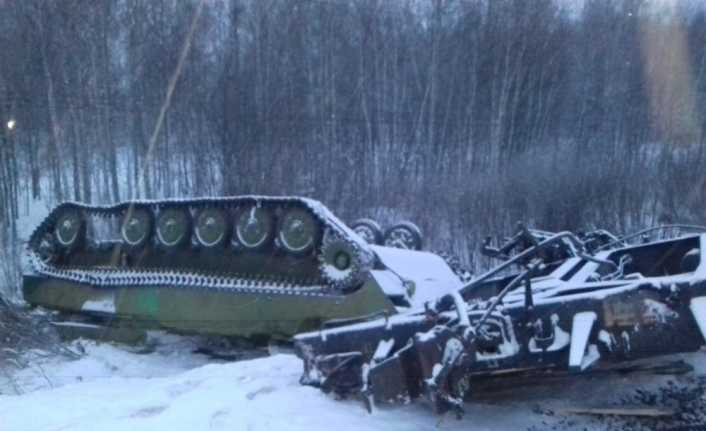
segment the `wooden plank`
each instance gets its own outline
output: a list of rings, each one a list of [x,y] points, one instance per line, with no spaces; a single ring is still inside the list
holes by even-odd
[[[563,413],[586,415],[617,416],[630,416],[653,417],[663,417],[672,416],[676,413],[672,410],[652,408],[572,408],[560,411]]]

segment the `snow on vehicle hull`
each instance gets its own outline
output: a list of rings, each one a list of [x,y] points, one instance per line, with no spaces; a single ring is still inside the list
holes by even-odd
[[[325,322],[347,320],[380,313],[393,314],[460,282],[443,260],[434,254],[369,245],[320,203],[307,198],[287,197],[237,196],[238,197],[126,202],[110,206],[94,206],[67,202],[56,207],[32,234],[27,248],[33,271],[23,276],[24,299],[31,304],[139,328],[160,328],[186,333],[265,339],[287,339],[296,333],[318,329]],[[408,260],[434,271],[431,275],[403,267]]]
[[[295,349],[304,362],[302,382],[342,395],[361,394],[368,404],[428,398],[440,413],[450,409],[460,412],[463,398],[473,391],[474,378],[505,375],[520,371],[553,370],[580,373],[597,367],[667,354],[696,351],[704,344],[706,323],[706,260],[703,256],[706,235],[686,235],[673,239],[631,246],[623,243],[588,251],[588,241],[567,233],[532,238],[526,229],[522,235],[531,240],[513,257],[509,257],[507,246],[502,253],[504,262],[453,293],[429,302],[423,309],[400,315],[332,329],[295,336]],[[508,276],[499,276],[502,270],[519,263],[523,270]]]

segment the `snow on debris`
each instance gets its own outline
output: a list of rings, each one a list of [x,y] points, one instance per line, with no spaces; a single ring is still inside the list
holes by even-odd
[[[416,288],[411,300],[412,306],[420,307],[427,301],[435,299],[444,294],[453,292],[461,288],[461,281],[453,272],[442,258],[432,253],[377,246],[371,246],[382,262],[398,276],[415,284]],[[394,289],[385,285],[389,283],[383,283],[383,289]]]

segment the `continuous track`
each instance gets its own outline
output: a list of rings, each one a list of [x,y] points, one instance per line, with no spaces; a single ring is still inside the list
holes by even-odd
[[[367,244],[340,221],[321,203],[307,198],[287,197],[240,196],[234,197],[130,201],[108,206],[96,206],[73,202],[59,204],[33,232],[28,243],[29,259],[35,271],[43,276],[100,287],[140,287],[155,286],[177,288],[212,289],[233,292],[316,296],[344,293],[358,287],[363,275],[373,264],[374,256]],[[318,224],[313,247],[300,259],[316,259],[319,273],[316,277],[301,278],[294,276],[263,272],[252,274],[227,271],[200,270],[198,260],[187,268],[177,266],[155,267],[124,263],[101,265],[72,264],[71,253],[95,250],[110,242],[108,238],[88,237],[73,249],[59,242],[57,231],[59,218],[71,211],[78,212],[82,223],[90,224],[94,218],[117,219],[124,230],[127,215],[137,208],[149,210],[153,220],[169,209],[186,210],[192,217],[205,208],[216,208],[231,216],[240,208],[269,208],[278,220],[292,208],[304,209]],[[274,223],[276,231],[269,240],[271,244],[265,253],[277,253],[281,255],[288,252],[279,239],[280,223]],[[116,243],[117,254],[135,252],[124,239],[122,243]],[[156,247],[161,239],[153,232],[143,247]],[[343,261],[349,266],[342,270],[336,267],[335,258],[340,257],[341,249],[345,255]],[[191,240],[182,247],[198,247],[191,228]],[[238,247],[236,234],[224,247]],[[234,254],[234,259],[251,252],[247,249]],[[170,253],[180,253],[178,248]],[[234,219],[227,222],[233,225]]]

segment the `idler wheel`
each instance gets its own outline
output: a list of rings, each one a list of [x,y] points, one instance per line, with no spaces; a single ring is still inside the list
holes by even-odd
[[[151,212],[147,208],[131,206],[127,211],[121,229],[121,237],[126,245],[133,248],[138,248],[143,246],[149,239],[152,233],[153,221],[153,217]]]
[[[354,287],[368,268],[361,260],[361,252],[351,243],[334,234],[328,232],[323,241],[321,252],[319,258],[321,275],[332,284],[337,287]]]
[[[265,246],[272,240],[274,233],[274,217],[270,211],[262,207],[255,205],[246,208],[240,212],[237,218],[235,228],[235,235],[239,244],[247,249],[253,250],[261,248]]]
[[[421,230],[413,223],[406,221],[394,225],[385,231],[384,240],[384,244],[385,246],[411,250],[421,250],[423,245]]]
[[[202,246],[210,248],[223,245],[227,240],[230,233],[230,225],[224,211],[216,208],[204,208],[199,214],[196,219],[195,234],[197,242]]]
[[[81,244],[85,238],[86,230],[86,222],[80,210],[70,209],[69,210],[63,211],[57,220],[55,227],[54,236],[57,245],[61,248],[67,250],[72,250]]]
[[[318,223],[310,212],[303,208],[292,208],[285,213],[280,222],[278,238],[281,245],[286,251],[295,254],[302,254],[308,252],[314,247],[320,236],[320,231]]]
[[[158,217],[156,227],[157,238],[160,245],[169,249],[176,248],[182,245],[190,239],[191,233],[191,217],[189,213],[186,209],[176,208],[168,208],[161,211]]]
[[[351,224],[351,229],[368,243],[379,245],[383,244],[384,239],[383,230],[377,222],[368,218],[361,218]]]

